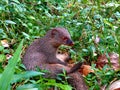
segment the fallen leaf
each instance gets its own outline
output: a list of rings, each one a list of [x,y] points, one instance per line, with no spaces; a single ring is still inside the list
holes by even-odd
[[[90,65],[82,65],[82,66],[79,72],[86,76],[90,73],[95,71],[93,70],[92,70]]]
[[[120,90],[120,80],[116,80],[118,81],[114,81],[111,85],[110,83],[109,88],[108,90]]]
[[[1,43],[3,47],[9,47],[8,41],[6,40],[1,40]]]
[[[100,39],[97,35],[94,41],[97,45],[100,41]]]
[[[12,56],[13,55],[7,54],[6,55],[6,59],[9,60]]]
[[[110,62],[111,64],[113,69],[116,70],[120,69],[119,60],[119,55],[116,53],[109,53],[108,56],[109,54]],[[103,68],[104,66],[104,65],[108,64],[109,65],[108,59],[105,54],[101,55],[100,55],[97,60],[96,65],[98,68]]]
[[[72,5],[72,3],[69,3],[67,6],[67,8],[70,8]]]

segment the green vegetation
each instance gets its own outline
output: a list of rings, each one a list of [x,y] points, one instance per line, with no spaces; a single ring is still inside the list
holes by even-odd
[[[10,90],[14,89],[19,90],[27,90],[29,87],[29,90],[46,90],[52,86],[60,88],[62,90],[71,90],[71,86],[65,81],[58,82],[53,79],[46,79],[41,76],[45,73],[34,71],[28,71],[30,72],[25,71],[25,68],[21,62],[20,55],[21,49],[23,53],[24,53],[27,46],[36,38],[43,37],[48,29],[55,27],[64,27],[68,29],[75,44],[73,48],[70,51],[74,59],[84,61],[91,65],[94,68],[95,72],[94,74],[90,74],[85,77],[86,82],[90,90],[100,90],[100,86],[105,85],[107,86],[114,78],[120,79],[119,71],[108,70],[109,66],[105,66],[101,70],[96,68],[94,63],[96,62],[98,56],[102,54],[108,55],[109,52],[115,52],[120,55],[120,0],[31,0],[0,0],[0,41],[7,40],[9,47],[4,47],[0,42],[0,71],[1,75],[0,82],[0,86],[1,90]],[[11,55],[13,56],[8,63],[7,55]],[[16,49],[19,44],[22,40],[24,38],[24,45],[21,43],[17,50]],[[104,76],[104,81],[103,79]]]

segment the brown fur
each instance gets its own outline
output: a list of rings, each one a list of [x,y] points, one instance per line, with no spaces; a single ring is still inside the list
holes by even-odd
[[[78,72],[71,73],[67,75],[71,78],[68,79],[68,83],[73,87],[74,87],[75,90],[88,90],[88,89],[81,74],[77,71]]]
[[[45,77],[50,78],[56,78],[57,74],[61,73],[62,71],[63,73],[63,69],[67,71],[66,72],[71,76],[71,78],[75,78],[74,76],[78,77],[77,76],[77,75],[70,74],[68,73],[72,73],[75,72],[79,67],[80,69],[81,63],[78,63],[75,67],[75,64],[72,68],[67,65],[67,63],[62,61],[57,58],[56,57],[56,52],[58,48],[61,44],[68,45],[72,45],[73,43],[70,36],[69,32],[64,28],[53,28],[53,29],[48,31],[46,35],[42,38],[36,40],[30,45],[26,51],[26,52],[23,58],[23,63],[26,67],[27,70],[35,70],[36,67],[38,67],[42,70],[48,70],[49,72],[45,74]],[[73,80],[75,79],[71,80],[71,81],[75,81]],[[84,81],[79,81],[82,82]],[[85,88],[84,90],[86,90]]]

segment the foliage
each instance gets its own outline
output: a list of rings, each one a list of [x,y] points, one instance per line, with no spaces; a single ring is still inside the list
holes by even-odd
[[[20,57],[20,55],[22,47],[23,41],[21,41],[20,46],[19,44],[18,48],[14,54],[13,57],[9,62],[7,66],[2,74],[2,75],[0,79],[0,88],[3,90],[8,90],[10,87],[9,88],[10,84],[10,83],[12,79],[15,69],[16,64],[18,60]]]
[[[89,74],[86,78],[87,81],[85,81],[89,84],[90,88],[88,89],[92,90],[95,89],[96,90],[100,90],[100,86],[104,86],[104,85],[108,86],[109,84],[113,79],[114,78],[118,78],[118,77],[114,70],[109,67],[110,66],[105,65],[103,69],[101,70],[94,67],[93,70],[94,68],[95,73],[93,74],[94,73]],[[102,82],[97,82],[100,81]],[[92,83],[89,83],[90,82]]]
[[[0,36],[0,40],[6,40],[8,41],[10,46],[6,48],[5,46],[4,48],[0,42],[0,72],[2,73],[7,62],[6,57],[7,53],[8,54],[12,56],[21,39],[24,39],[23,54],[25,49],[33,40],[33,39],[41,37],[45,35],[46,31],[54,27],[66,27],[69,31],[73,40],[75,43],[74,47],[70,50],[71,53],[73,58],[77,60],[81,60],[85,61],[89,64],[90,64],[94,63],[99,55],[102,54],[112,52],[116,52],[120,54],[120,21],[120,1],[118,0],[31,0],[33,1],[27,0],[1,0],[0,3]],[[94,80],[87,81],[88,84],[89,82],[89,87],[93,89],[98,88],[99,88],[98,81],[98,76],[102,86],[105,82],[107,86],[114,77],[113,73],[117,74],[116,73],[115,71],[111,71],[110,77],[108,77],[103,80],[101,78],[106,76],[104,70],[98,70],[99,74],[96,71],[96,75],[91,75],[91,76]],[[24,78],[21,82],[17,83],[14,84],[12,88],[15,87],[15,88],[21,86],[19,85],[25,84],[24,87],[28,87],[31,83],[35,88],[41,83],[36,83],[38,79],[36,80],[37,79]],[[24,72],[24,66],[22,65],[20,60],[18,60],[18,62],[15,68],[15,72],[16,74],[20,74]],[[54,86],[52,81],[52,84],[43,85],[43,88],[51,86]],[[39,79],[44,81],[44,77]],[[89,79],[89,75],[86,79],[86,80]],[[92,87],[93,84],[95,84],[95,87]],[[62,83],[58,83],[60,84],[54,85],[57,86]],[[45,80],[46,83],[46,81],[50,81],[52,80]],[[20,53],[20,50],[16,51]],[[55,84],[58,81],[54,81]],[[14,73],[14,71],[10,73]],[[32,77],[35,75],[31,75]],[[6,77],[6,75],[3,76]]]

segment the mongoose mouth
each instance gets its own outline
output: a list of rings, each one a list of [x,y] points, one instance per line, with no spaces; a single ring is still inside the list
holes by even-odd
[[[70,45],[69,43],[69,46],[73,46],[74,44],[75,43],[71,43]]]
[[[69,43],[69,46],[73,46],[74,44],[74,43],[73,41],[70,45]]]

